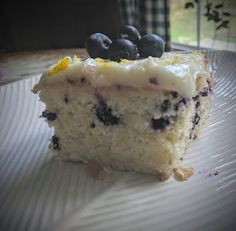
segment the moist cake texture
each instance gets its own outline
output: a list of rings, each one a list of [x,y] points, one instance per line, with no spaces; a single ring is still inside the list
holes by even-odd
[[[39,82],[33,89],[33,93],[38,93],[40,98],[46,105],[46,109],[42,114],[46,119],[50,127],[54,128],[54,135],[49,146],[51,150],[63,160],[87,162],[94,161],[102,165],[108,165],[115,169],[140,172],[157,175],[163,180],[168,179],[173,172],[173,169],[179,166],[188,145],[193,139],[197,137],[209,113],[213,99],[212,92],[213,82],[206,57],[200,53],[180,54],[166,53],[160,58],[151,57],[132,61],[122,59],[120,63],[105,60],[101,58],[81,60],[76,57],[72,58],[66,57],[55,66],[44,73]]]

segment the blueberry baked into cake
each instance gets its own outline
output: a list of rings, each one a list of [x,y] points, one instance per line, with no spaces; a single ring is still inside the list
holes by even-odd
[[[174,168],[180,164],[187,146],[199,133],[209,113],[213,99],[212,93],[213,81],[209,71],[207,59],[203,54],[194,52],[189,54],[171,53],[163,53],[164,43],[160,37],[152,34],[141,37],[136,29],[130,26],[125,26],[120,38],[112,42],[107,36],[97,33],[90,36],[86,41],[86,45],[90,58],[82,60],[75,56],[74,58],[66,57],[53,67],[43,74],[38,84],[34,85],[33,92],[39,94],[40,98],[46,105],[46,109],[41,115],[47,119],[49,126],[54,128],[55,133],[52,138],[49,147],[63,160],[87,162],[94,161],[102,165],[108,165],[115,169],[158,175],[161,180],[166,180],[171,176]]]

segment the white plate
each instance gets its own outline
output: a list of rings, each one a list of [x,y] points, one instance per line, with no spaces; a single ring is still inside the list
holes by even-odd
[[[32,87],[39,79],[34,78],[0,87],[0,230],[56,230],[63,231],[81,230],[85,231],[114,230],[182,230],[234,230],[236,207],[236,78],[236,54],[222,51],[208,52],[215,79],[217,83],[215,91],[215,104],[207,124],[199,139],[194,142],[188,150],[183,164],[195,168],[195,175],[186,182],[179,182],[172,178],[165,182],[159,182],[155,177],[131,173],[115,173],[109,180],[103,181],[95,180],[88,176],[83,165],[70,163],[61,163],[51,159],[47,146],[52,132],[43,120],[38,118],[44,107],[30,91]]]

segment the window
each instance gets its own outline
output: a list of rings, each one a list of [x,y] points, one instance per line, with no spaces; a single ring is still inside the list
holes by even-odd
[[[207,0],[192,1],[180,0],[170,0],[170,26],[172,46],[175,48],[180,48],[184,49],[189,48],[201,48],[220,49],[227,50],[236,51],[236,1],[232,0],[215,0],[211,1]],[[204,14],[207,12],[206,4],[208,3],[212,4],[211,8],[211,12],[218,11],[221,16],[224,11],[227,15],[223,15],[222,21],[217,22],[217,23],[212,20],[208,21],[208,17]],[[229,21],[228,28],[221,27],[220,29],[216,30],[216,29],[223,21]],[[185,9],[186,2],[193,3],[194,7],[190,7],[187,9]],[[219,8],[214,7],[218,5]]]

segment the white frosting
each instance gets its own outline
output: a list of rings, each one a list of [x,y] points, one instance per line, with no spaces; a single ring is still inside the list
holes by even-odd
[[[201,53],[183,54],[166,53],[160,58],[148,57],[150,58],[132,61],[125,63],[108,62],[106,63],[102,60],[96,60],[89,58],[84,61],[70,64],[69,68],[51,76],[46,71],[42,77],[41,82],[55,82],[63,80],[67,77],[74,79],[84,76],[90,82],[92,86],[98,87],[115,85],[147,88],[172,90],[177,92],[186,97],[191,97],[195,95],[196,91],[196,77],[200,75],[207,79],[210,75],[208,67],[204,62],[204,57]]]

